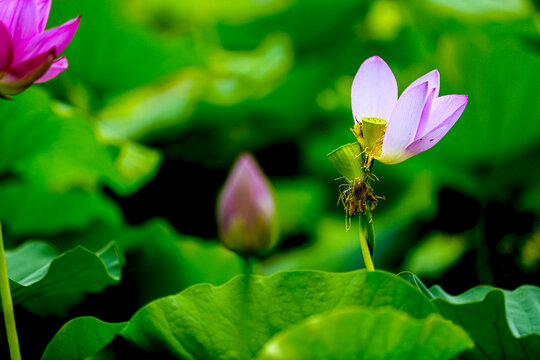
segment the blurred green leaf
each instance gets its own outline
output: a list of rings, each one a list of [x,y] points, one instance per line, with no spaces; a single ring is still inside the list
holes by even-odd
[[[105,346],[125,327],[126,323],[107,323],[93,317],[79,317],[68,322],[60,329],[56,335],[48,345],[41,359],[44,360],[55,360],[59,359],[68,360],[83,360],[95,354]]]
[[[116,204],[99,192],[92,193],[82,189],[71,189],[64,193],[53,193],[37,186],[33,186],[17,181],[12,180],[0,184],[0,217],[8,229],[10,234],[17,236],[25,236],[38,234],[45,235],[52,235],[62,232],[82,230],[97,222],[101,222],[115,226],[120,224],[122,220],[121,212]]]
[[[127,8],[134,17],[139,18],[148,22],[164,25],[170,28],[181,30],[186,27],[198,25],[212,25],[217,21],[223,21],[229,23],[240,24],[249,22],[255,19],[283,11],[285,9],[297,0],[268,0],[263,2],[255,0],[232,0],[227,2],[223,2],[219,0],[208,0],[204,3],[188,1],[168,0],[157,0],[151,3],[143,0],[135,0],[126,3]]]
[[[127,265],[126,274],[137,286],[138,303],[143,304],[159,297],[174,294],[194,284],[203,282],[218,285],[227,281],[242,271],[242,259],[234,253],[223,247],[216,241],[205,240],[180,234],[167,222],[162,219],[154,219],[138,227],[120,229],[114,236],[115,239],[129,256],[130,261]],[[95,236],[100,236],[98,232]]]
[[[458,262],[467,250],[467,239],[462,235],[452,235],[441,233],[437,233],[429,236],[407,254],[404,267],[407,270],[424,277],[436,277],[441,275],[449,268]]]
[[[100,129],[104,134],[135,140],[143,138],[150,138],[161,132],[168,132],[172,129],[185,127],[188,122],[207,80],[206,76],[201,70],[189,69],[172,76],[166,83],[141,87],[122,94],[116,98],[98,114],[100,118],[99,125]]]
[[[121,278],[120,249],[113,243],[96,253],[90,251],[81,246],[60,254],[44,242],[28,242],[14,250],[6,251],[6,258],[10,280],[11,289],[14,303],[20,304],[31,311],[41,316],[49,315],[64,316],[68,309],[81,302],[87,293],[96,293],[102,291],[105,287],[119,283]]]
[[[280,233],[284,236],[293,236],[305,232],[310,233],[314,231],[315,224],[322,214],[326,193],[325,189],[320,182],[307,178],[296,178],[292,179],[272,181],[276,190],[279,214]]]
[[[466,15],[472,17],[472,19],[499,20],[507,20],[515,18],[525,17],[530,13],[532,5],[526,0],[477,0],[473,1],[461,0],[455,0],[450,2],[441,0],[424,0],[424,2],[434,7],[442,13],[454,15]]]
[[[245,100],[249,98],[261,98],[269,94],[282,82],[292,66],[293,56],[293,50],[291,41],[288,35],[281,33],[275,33],[267,36],[256,49],[249,51],[217,51],[211,55],[210,70],[210,80],[204,99],[210,102],[221,105],[231,105]]]
[[[81,233],[66,233],[48,240],[63,249],[68,249],[79,244],[91,249],[98,249],[104,246],[112,239],[120,246],[127,259],[125,268],[123,272],[124,283],[129,284],[134,295],[129,298],[136,308],[157,298],[177,293],[190,286],[201,282],[221,285],[243,271],[243,260],[235,253],[225,248],[216,240],[203,239],[179,233],[168,221],[160,218],[154,218],[138,226],[132,226],[125,224],[114,226],[98,223]]]
[[[136,190],[152,177],[160,163],[160,155],[156,152],[140,145],[116,138],[112,140],[101,135],[97,136],[88,118],[66,106],[51,106],[51,99],[38,89],[29,89],[18,97],[17,101],[6,103],[0,109],[0,115],[7,120],[0,123],[0,151],[5,155],[0,162],[0,171],[5,172],[11,170],[24,178],[29,185],[45,188],[54,193],[66,192],[75,187],[93,190],[100,184],[107,184],[121,194],[129,194]]]
[[[138,25],[129,18],[123,8],[125,2],[113,2],[106,0],[82,1],[56,0],[53,5],[48,27],[58,25],[80,14],[82,15],[82,20],[74,39],[64,52],[70,63],[69,71],[66,71],[58,81],[64,84],[66,95],[76,104],[88,110],[97,110],[107,103],[108,99],[122,92],[154,81],[167,76],[182,66],[201,64],[202,60],[190,35],[169,38],[161,36],[150,29]]]
[[[530,360],[537,359],[540,355],[540,293],[540,288],[532,285],[524,285],[512,291],[505,290],[489,286],[479,286],[471,289],[462,294],[455,296],[450,295],[437,285],[427,289],[416,275],[409,273],[402,273],[401,276],[416,286],[428,296],[444,317],[463,327],[469,334],[475,343],[476,347],[460,355],[459,359],[519,359]]]
[[[355,360],[368,359],[404,359],[446,360],[451,358],[464,350],[472,348],[474,344],[465,331],[437,314],[432,314],[424,319],[416,319],[398,310],[390,308],[349,307],[311,316],[300,323],[287,328],[277,334],[267,342],[256,358],[260,360],[331,359]]]

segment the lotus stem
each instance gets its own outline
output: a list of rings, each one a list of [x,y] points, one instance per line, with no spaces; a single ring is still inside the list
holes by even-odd
[[[19,345],[14,313],[13,305],[10,288],[7,265],[4,248],[1,224],[0,222],[0,292],[8,342],[11,360],[21,360],[20,350]]]
[[[251,281],[251,277],[253,273],[254,265],[254,259],[249,255],[242,256],[244,265],[243,274],[244,274],[243,281],[242,305],[243,307],[242,311],[241,332],[241,338],[244,343],[243,350],[242,358],[247,360],[252,358],[250,354],[249,348],[250,342],[250,333],[249,329],[248,322],[251,316],[250,308],[249,303],[250,303]]]
[[[366,268],[369,271],[373,271],[375,270],[370,252],[370,251],[367,239],[363,229],[362,222],[363,222],[360,214],[359,219],[359,236],[362,254]],[[373,227],[370,232],[373,233]],[[370,222],[371,226],[372,228],[372,224]],[[368,235],[370,231],[368,230]],[[369,229],[369,224],[368,227]]]

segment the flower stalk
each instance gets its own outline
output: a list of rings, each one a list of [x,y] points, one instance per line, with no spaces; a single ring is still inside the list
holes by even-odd
[[[383,199],[385,198],[374,195],[369,199],[367,199],[365,203],[364,210],[359,215],[359,228],[361,248],[366,268],[369,271],[375,271],[373,262],[375,241],[375,237],[373,225],[373,220],[371,210],[377,205],[378,199]],[[364,171],[366,174],[366,181],[370,189],[371,187],[369,181],[373,178],[377,179],[375,175],[371,173],[373,163],[370,161],[369,154],[363,153],[362,160],[364,164],[368,164],[368,167],[364,167]]]
[[[20,350],[19,345],[14,313],[13,305],[10,288],[7,265],[4,248],[1,224],[0,222],[0,293],[6,329],[8,343],[9,347],[11,360],[21,360]]]
[[[250,307],[251,280],[254,270],[255,258],[251,256],[247,255],[242,257],[243,261],[243,281],[242,302],[243,312],[242,310],[241,333],[241,338],[244,343],[242,358],[247,360],[251,358],[249,350],[250,338],[250,333],[249,329],[248,322],[251,316]]]
[[[368,241],[363,224],[364,222],[363,215],[359,215],[359,236],[361,248],[361,250],[363,257],[366,269],[369,271],[374,271],[375,269],[374,267],[370,250],[368,243]]]

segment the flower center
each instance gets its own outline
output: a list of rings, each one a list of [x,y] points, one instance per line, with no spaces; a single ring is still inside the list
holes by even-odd
[[[382,147],[387,125],[387,121],[383,119],[374,117],[363,117],[361,123],[355,123],[354,132],[360,144],[364,149],[368,158],[379,158],[382,153]]]

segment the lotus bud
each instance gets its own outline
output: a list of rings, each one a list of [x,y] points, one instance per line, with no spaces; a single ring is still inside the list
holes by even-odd
[[[275,195],[272,186],[252,156],[248,154],[242,154],[236,161],[219,195],[217,207],[217,218],[220,237],[222,244],[229,249],[238,253],[243,256],[255,256],[264,254],[273,249],[277,242],[278,236],[278,225]]]

